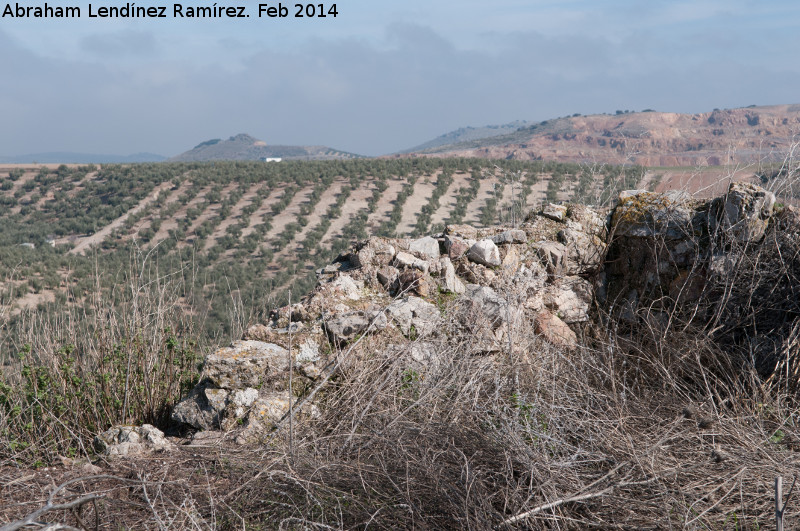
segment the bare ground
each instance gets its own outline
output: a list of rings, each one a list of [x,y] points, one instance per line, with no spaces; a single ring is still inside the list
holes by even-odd
[[[471,224],[478,224],[481,213],[481,208],[485,205],[487,200],[491,198],[493,193],[493,186],[498,182],[495,176],[487,176],[480,179],[480,187],[477,196],[470,203],[467,208],[467,212],[464,219],[464,223]]]
[[[283,257],[288,255],[293,251],[297,249],[305,239],[308,232],[315,228],[322,220],[329,207],[335,203],[337,198],[346,182],[343,180],[335,182],[321,194],[319,201],[308,217],[308,223],[296,236],[294,242],[275,254],[273,262]]]
[[[389,179],[387,182],[387,188],[382,195],[377,203],[375,212],[371,213],[366,221],[370,232],[375,232],[381,223],[385,221],[389,216],[393,208],[399,194],[406,182],[406,179]]]
[[[432,175],[422,176],[416,179],[413,192],[407,199],[404,205],[401,220],[396,229],[398,235],[406,235],[412,231],[417,221],[417,215],[423,206],[427,204],[430,197],[434,189],[439,172]]]
[[[169,231],[178,228],[177,220],[184,218],[189,205],[197,198],[197,196],[176,211],[173,216],[163,220],[161,225],[151,241],[154,245],[165,239],[169,236]],[[180,187],[167,199],[167,204],[178,199],[182,195],[191,187],[192,183],[188,180],[181,183]]]
[[[172,186],[170,182],[166,182],[157,187],[134,207],[124,214],[107,225],[97,232],[92,235],[78,239],[75,247],[68,252],[71,254],[82,254],[88,250],[92,245],[98,245],[117,228],[121,227],[130,216],[140,211],[157,199],[160,194],[167,190]]]
[[[206,241],[205,246],[205,250],[210,249],[220,237],[224,236],[228,227],[238,222],[244,208],[254,200],[256,193],[261,184],[253,184],[236,204],[231,208],[231,214],[220,223]]]
[[[331,224],[327,232],[321,240],[320,247],[322,248],[336,236],[340,234],[342,229],[346,226],[355,213],[366,206],[366,201],[372,194],[372,187],[375,183],[369,183],[369,186],[362,186],[352,191],[342,208],[341,216],[331,222]]]
[[[444,194],[439,198],[439,207],[434,213],[431,218],[431,225],[444,224],[450,213],[455,206],[458,194],[460,188],[468,186],[469,174],[461,173],[455,173],[453,176],[453,181]]]
[[[303,203],[307,202],[310,195],[313,190],[310,186],[297,192],[284,210],[275,216],[271,218],[272,227],[264,237],[264,245],[269,245],[272,239],[281,233],[289,223],[296,219],[300,212],[300,208]]]

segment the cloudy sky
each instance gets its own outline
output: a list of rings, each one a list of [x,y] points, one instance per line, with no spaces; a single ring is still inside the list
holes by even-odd
[[[218,0],[218,5],[246,5],[250,19],[172,19],[172,0],[141,0],[137,5],[166,5],[170,19],[89,19],[87,0],[52,0],[48,4],[81,6],[81,20],[0,18],[0,156],[55,151],[125,154],[147,151],[170,156],[206,140],[245,132],[274,144],[320,144],[371,156],[404,149],[459,127],[498,124],[516,120],[541,120],[574,113],[613,112],[618,109],[700,112],[721,108],[800,102],[800,31],[800,3],[787,1],[723,0],[665,1],[655,0],[348,0],[336,2],[338,17],[294,19],[258,18],[257,0]],[[91,5],[119,5],[125,2],[102,0]],[[183,6],[211,4],[209,0],[196,0]],[[41,5],[21,0],[23,6]]]

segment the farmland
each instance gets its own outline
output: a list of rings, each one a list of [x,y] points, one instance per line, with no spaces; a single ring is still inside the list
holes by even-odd
[[[298,297],[313,287],[316,269],[330,262],[354,240],[372,235],[412,237],[441,230],[448,223],[467,223],[484,226],[521,217],[529,206],[548,201],[578,200],[597,204],[607,200],[613,190],[635,187],[646,176],[643,167],[589,167],[576,164],[465,159],[416,159],[264,163],[252,162],[178,163],[88,166],[7,166],[0,169],[0,277],[3,281],[0,299],[5,315],[12,320],[24,310],[69,307],[88,308],[92,299],[120,297],[133,264],[151,266],[159,276],[181,277],[181,300],[197,314],[205,317],[208,332],[230,337],[240,332],[230,317],[235,312],[241,322],[261,318],[290,294]]]

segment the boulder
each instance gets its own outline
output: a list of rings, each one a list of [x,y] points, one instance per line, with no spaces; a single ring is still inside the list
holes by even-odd
[[[219,429],[225,408],[225,402],[227,398],[227,391],[221,390],[208,386],[208,382],[202,382],[190,391],[189,395],[175,405],[171,414],[172,420],[180,424],[185,424],[199,430],[210,430]],[[224,397],[217,393],[223,391]]]
[[[557,281],[552,285],[546,288],[543,298],[544,305],[556,316],[568,324],[588,321],[589,317],[588,312],[593,296],[593,289],[591,283],[580,277],[566,277]]]
[[[359,335],[380,330],[387,326],[387,320],[385,315],[381,312],[373,310],[369,312],[365,311],[354,311],[336,315],[323,323],[323,328],[332,342],[339,345],[349,342]]]
[[[188,425],[198,430],[219,430],[226,424],[226,420],[240,418],[246,413],[246,409],[259,397],[259,391],[253,388],[247,388],[232,391],[211,387],[210,381],[206,380],[194,388],[187,397],[178,403],[173,409],[171,417],[176,422]]]
[[[397,279],[396,294],[402,295],[415,294],[423,298],[431,295],[432,291],[432,279],[420,271],[412,269],[408,269],[400,273]]]
[[[477,229],[468,225],[460,224],[452,224],[446,226],[445,231],[445,235],[458,237],[462,239],[471,240],[477,239],[477,235],[478,233]]]
[[[720,231],[731,236],[735,240],[744,243],[758,241],[763,238],[772,213],[775,202],[774,194],[752,183],[740,182],[735,182],[730,185],[726,195],[713,201],[712,208],[714,215],[711,219],[711,228],[715,231]]]
[[[419,254],[422,257],[429,260],[438,259],[440,255],[439,243],[437,239],[430,236],[428,236],[414,240],[409,244],[409,251]]]
[[[474,314],[484,317],[491,329],[496,330],[517,316],[518,311],[510,308],[507,300],[499,295],[495,290],[490,287],[472,284],[466,286],[464,300],[472,310]]]
[[[671,191],[664,193],[658,193],[637,190],[620,192],[619,200],[612,217],[612,231],[615,236],[624,236],[640,238],[651,238],[658,237],[668,240],[683,239],[694,235],[695,203],[689,195],[682,191]]]
[[[429,263],[409,253],[400,251],[395,257],[394,262],[395,267],[402,269],[412,268],[427,273],[429,267]]]
[[[441,290],[447,293],[461,294],[465,292],[465,286],[456,274],[455,269],[452,263],[447,257],[440,258],[441,278]]]
[[[564,244],[554,241],[544,241],[533,244],[532,248],[536,251],[550,275],[555,276],[559,276],[563,275],[565,271],[568,252]]]
[[[495,235],[490,239],[497,245],[503,245],[515,243],[520,244],[527,242],[527,235],[524,230],[513,229],[512,230],[508,230]]]
[[[606,245],[599,237],[569,227],[560,231],[557,236],[559,241],[563,246],[562,264],[567,275],[582,275],[597,272],[602,266],[605,255]]]
[[[233,342],[231,347],[223,347],[206,357],[202,377],[209,380],[215,387],[232,390],[250,387],[258,387],[273,376],[286,372],[289,366],[289,351],[275,344],[251,340]]]
[[[357,268],[361,267],[374,266],[379,267],[391,263],[396,251],[393,245],[392,245],[384,239],[376,237],[372,237],[356,245],[354,252],[351,252],[348,259],[351,265]]]
[[[340,295],[349,300],[359,300],[364,286],[347,275],[340,275],[329,282],[329,287],[335,295]]]
[[[384,266],[377,270],[376,275],[378,281],[384,289],[389,290],[394,283],[397,278],[399,274],[399,270],[392,266]]]
[[[165,437],[163,433],[152,425],[145,424],[140,427],[125,425],[116,426],[96,436],[94,440],[94,447],[100,453],[107,456],[132,457],[154,452],[161,452],[170,450],[173,446]]]
[[[493,241],[489,239],[484,239],[472,245],[466,255],[468,259],[476,263],[489,267],[493,267],[501,265],[501,259],[499,250]]]
[[[552,220],[561,222],[565,220],[567,216],[568,208],[563,205],[558,205],[550,203],[544,207],[542,211],[542,215]]]
[[[436,329],[440,322],[441,318],[439,311],[434,305],[420,298],[411,296],[392,302],[387,308],[387,312],[393,321],[404,335],[408,336],[413,335],[417,337],[423,337],[432,334]],[[416,334],[411,334],[413,330]]]
[[[451,260],[457,260],[466,254],[469,250],[472,244],[468,241],[456,236],[449,235],[445,237],[444,245],[448,255]]]
[[[536,314],[534,325],[534,332],[542,337],[551,344],[562,347],[573,348],[577,346],[577,337],[574,331],[562,320],[547,310],[543,310]]]

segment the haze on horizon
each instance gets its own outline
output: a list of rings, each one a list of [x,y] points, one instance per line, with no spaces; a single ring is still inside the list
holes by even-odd
[[[789,1],[761,2],[740,0],[660,1],[521,0],[425,2],[421,0],[379,2],[351,0],[337,3],[338,17],[321,19],[167,20],[57,20],[0,18],[0,156],[57,151],[120,154],[147,152],[173,156],[205,140],[246,132],[271,144],[324,145],[364,155],[384,154],[407,148],[459,127],[497,124],[518,120],[542,120],[574,113],[588,114],[649,108],[673,112],[700,112],[720,108],[797,102],[800,5]]]

